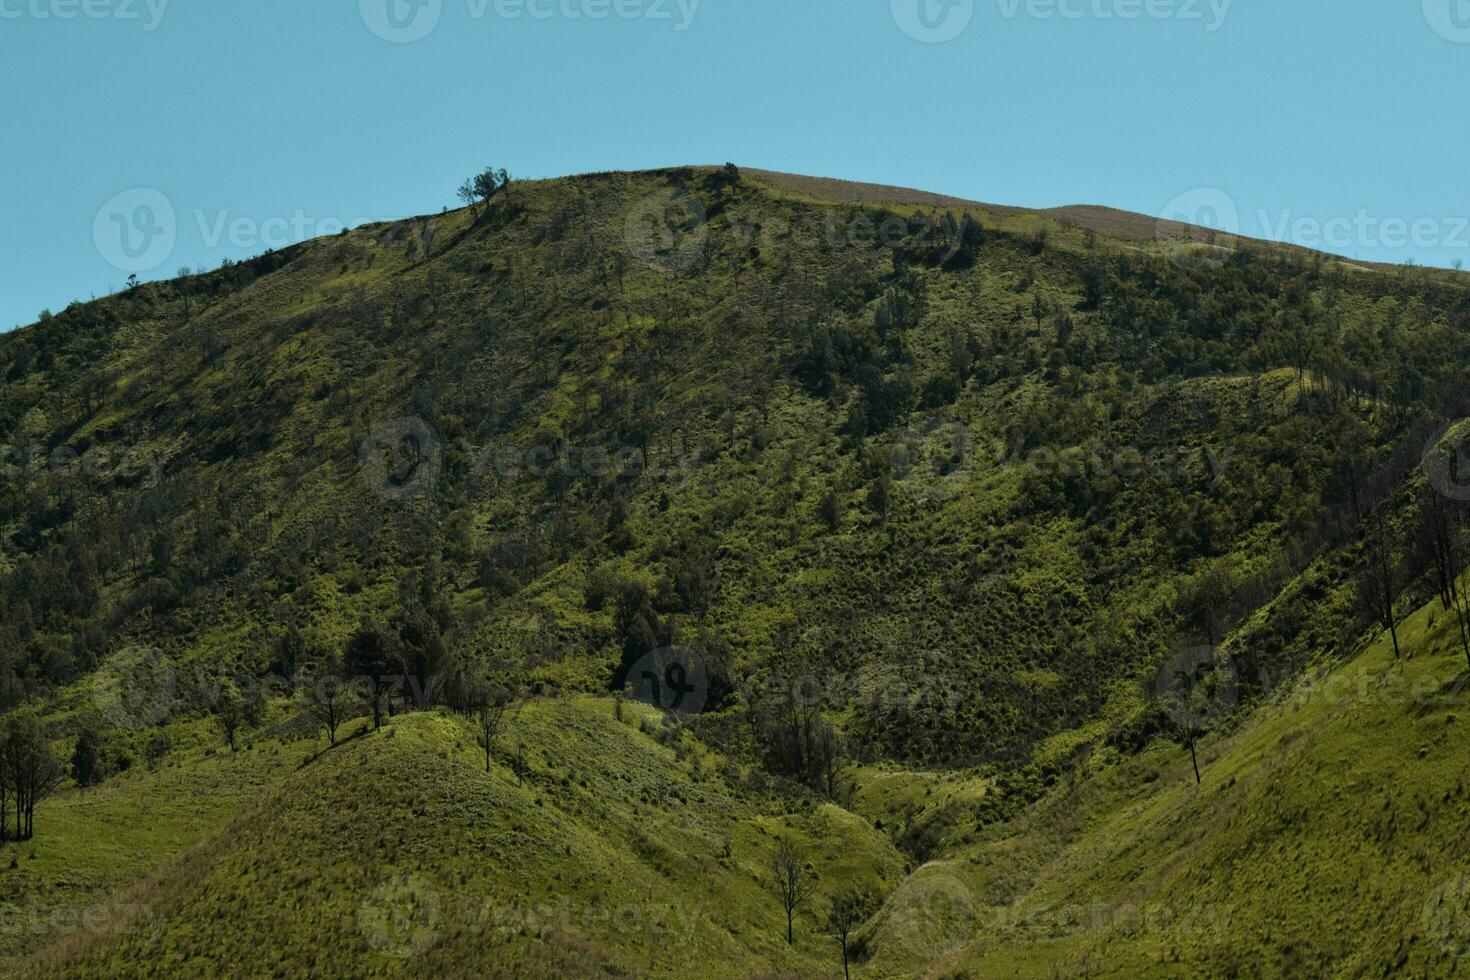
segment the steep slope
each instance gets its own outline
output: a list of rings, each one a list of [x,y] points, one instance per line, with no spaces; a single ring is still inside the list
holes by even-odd
[[[1206,744],[1203,785],[1195,786],[1187,754],[1161,740],[1137,757],[1120,759],[1105,752],[1023,818],[947,850],[943,866],[971,916],[943,961],[927,967],[935,977],[963,968],[976,976],[1456,976],[1470,950],[1470,851],[1470,736],[1466,730],[1469,676],[1454,624],[1437,604],[1417,611],[1400,628],[1411,654],[1396,662],[1386,635],[1349,662],[1311,675],[1284,689],[1238,729]]]
[[[240,675],[289,674],[377,620],[418,652],[486,650],[513,661],[541,685],[605,692],[644,644],[701,638],[710,669],[738,691],[796,671],[863,685],[894,674],[917,694],[855,712],[850,729],[881,753],[935,763],[1023,758],[1040,738],[1095,717],[1117,676],[1145,676],[1177,633],[1199,628],[1185,607],[1198,574],[1219,565],[1239,578],[1270,562],[1263,541],[1299,542],[1341,515],[1344,459],[1368,466],[1415,441],[1464,374],[1466,292],[1413,273],[1374,276],[1242,251],[1227,263],[1175,262],[1119,248],[1029,214],[1001,221],[812,203],[721,171],[688,170],[519,184],[483,209],[350,232],[194,279],[146,285],[0,340],[8,383],[0,418],[19,444],[65,450],[33,455],[6,486],[5,673],[10,698],[63,684],[142,644],[177,664]],[[647,593],[636,617],[616,615],[630,585]]]

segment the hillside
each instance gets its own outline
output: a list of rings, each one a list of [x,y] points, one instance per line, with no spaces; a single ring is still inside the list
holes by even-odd
[[[881,907],[862,923],[860,976],[1163,970],[1263,976],[1305,968],[1354,976],[1396,965],[1444,971],[1405,909],[1452,862],[1463,779],[1454,709],[1291,701],[1284,693],[1317,671],[1456,680],[1454,619],[1440,602],[1420,520],[1443,480],[1421,466],[1470,381],[1470,293],[1462,277],[1412,268],[1379,269],[1258,243],[1191,244],[1088,209],[1040,212],[728,167],[514,182],[476,207],[344,232],[197,276],[138,286],[0,338],[0,430],[10,434],[0,495],[0,704],[38,710],[59,752],[100,728],[113,773],[46,801],[0,895],[47,909],[116,899],[155,918],[66,940],[37,963],[113,974],[144,961],[174,972],[442,972],[465,957],[526,974],[672,975],[830,970],[833,946],[811,917],[788,950],[763,872],[779,836],[806,842],[823,898],[856,887]],[[328,746],[302,701],[311,677],[341,654],[383,653],[408,679],[385,729]],[[1167,742],[1169,711],[1151,694],[1178,653],[1206,646],[1226,656],[1237,688],[1201,746],[1203,786],[1185,784],[1188,753]],[[1047,909],[1090,904],[1229,909],[1261,954],[1230,953],[1202,938],[1065,929]],[[405,957],[375,947],[371,894],[430,891],[440,924]],[[1387,663],[1354,585],[1387,540],[1408,658]],[[488,675],[517,694],[489,774],[463,711],[461,679]],[[620,908],[698,913],[684,943],[603,917]],[[479,930],[474,911],[535,908],[568,897],[574,913]],[[224,748],[215,723],[234,687],[249,705],[240,753]],[[1312,884],[1290,908],[1262,897],[1303,873],[1354,913],[1330,913]],[[1383,794],[1410,769],[1422,825],[1397,837],[1410,798]],[[3,947],[12,956],[74,931],[55,921]],[[1000,933],[963,924],[970,906],[1014,916]],[[1326,858],[1376,832],[1355,874]],[[102,827],[133,835],[118,855],[85,845]],[[1322,936],[1327,922],[1374,938],[1349,947]],[[611,698],[628,685],[679,715]],[[1332,808],[1367,813],[1378,823],[1331,820]],[[150,831],[129,825],[158,805]]]
[[[658,713],[642,707],[616,720],[610,702],[535,702],[515,720],[515,737],[537,747],[521,775],[505,764],[486,775],[464,724],[420,714],[308,760],[194,847],[118,899],[106,931],[84,934],[24,965],[31,975],[254,974],[308,968],[330,975],[441,975],[464,963],[487,963],[493,976],[747,976],[752,966],[826,976],[834,948],[807,915],[793,950],[781,942],[781,913],[764,880],[764,862],[779,837],[808,841],[824,894],[855,885],[885,899],[863,928],[858,976],[1453,976],[1470,939],[1464,902],[1467,778],[1463,656],[1444,616],[1424,608],[1403,624],[1413,657],[1396,662],[1386,642],[1280,692],[1249,721],[1205,747],[1206,780],[1197,788],[1178,748],[1158,742],[1134,757],[1101,750],[1024,817],[982,829],[956,818],[933,859],[910,870],[879,827],[896,806],[923,810],[934,790],[894,789],[892,774],[864,771],[856,810],[759,793],[688,736],[656,737]],[[258,755],[293,755],[300,743],[263,744],[217,765],[255,772]],[[101,827],[73,801],[62,851]],[[125,780],[113,795],[158,788],[152,776]],[[978,799],[987,788],[973,777],[949,777]]]

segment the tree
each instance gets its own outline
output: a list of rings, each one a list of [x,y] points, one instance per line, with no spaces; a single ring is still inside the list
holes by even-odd
[[[472,178],[471,186],[475,196],[483,202],[487,210],[490,200],[505,186],[509,184],[509,177],[504,170],[497,171],[492,168],[488,168]]]
[[[457,198],[470,208],[472,217],[476,214],[475,205],[479,197],[473,179],[464,181],[457,190]]]
[[[517,782],[518,786],[523,785],[524,779],[529,772],[529,767],[524,743],[518,743],[512,765],[517,778]]]
[[[36,807],[53,793],[65,776],[65,768],[53,753],[41,722],[33,713],[14,713],[7,720],[4,741],[3,774],[13,795],[16,821],[15,840],[30,840],[34,835],[34,816]]]
[[[236,736],[244,721],[245,713],[245,701],[237,687],[232,683],[227,683],[221,691],[215,707],[216,719],[232,752],[237,751]]]
[[[840,528],[843,512],[842,503],[835,489],[827,491],[822,497],[818,505],[818,514],[820,518],[830,531],[835,532]]]
[[[1155,703],[1163,717],[1163,728],[1175,742],[1189,751],[1197,786],[1202,783],[1197,754],[1197,744],[1238,699],[1238,677],[1233,661],[1212,645],[1194,647],[1178,652],[1161,667],[1155,678]]]
[[[1189,752],[1197,786],[1203,784],[1197,756],[1197,743],[1208,731],[1205,727],[1196,725],[1188,721],[1170,720],[1169,729],[1172,738],[1182,747],[1186,748]]]
[[[7,727],[0,727],[0,843],[8,838],[8,805],[10,793],[10,777],[8,765],[9,751],[9,733]]]
[[[327,658],[320,663],[303,692],[308,712],[326,729],[330,745],[335,746],[337,729],[346,716],[350,703],[349,689],[343,678],[343,669],[340,661],[333,658]]]
[[[849,965],[849,954],[851,947],[852,932],[872,913],[873,903],[870,896],[860,892],[849,890],[840,893],[833,898],[826,924],[827,931],[840,945],[845,978],[850,978]]]
[[[291,626],[277,638],[274,647],[272,670],[281,677],[294,681],[296,673],[301,665],[306,653],[305,641],[294,626]]]
[[[1309,306],[1290,310],[1282,314],[1273,333],[1275,345],[1296,373],[1299,399],[1304,398],[1307,375],[1323,343],[1324,335],[1314,310]]]
[[[769,699],[750,715],[764,751],[766,765],[771,771],[792,777],[815,791],[826,793],[832,800],[841,801],[847,796],[851,784],[842,777],[847,754],[843,741],[823,715],[821,692],[794,675],[783,678],[781,695]]]
[[[629,579],[619,584],[613,618],[613,625],[622,647],[622,659],[617,677],[617,689],[621,689],[638,680],[628,673],[646,655],[668,644],[671,637],[655,611],[647,589],[638,581]]]
[[[1395,660],[1402,656],[1397,634],[1395,609],[1403,584],[1402,564],[1384,515],[1376,513],[1369,517],[1365,525],[1363,537],[1364,566],[1357,579],[1357,601],[1360,612],[1368,618],[1375,621],[1391,634]]]
[[[809,869],[805,852],[785,838],[779,841],[770,861],[769,871],[785,911],[787,922],[787,945],[793,944],[793,920],[795,912],[805,906],[815,891],[816,881],[814,873]]]
[[[156,768],[172,749],[172,740],[165,730],[157,730],[148,740],[145,746],[145,757],[150,768]]]
[[[77,738],[70,762],[71,774],[78,787],[89,787],[100,783],[107,775],[106,757],[107,753],[106,741],[99,725],[89,720],[83,726]]]
[[[472,717],[476,730],[477,740],[484,750],[486,773],[491,771],[492,752],[495,740],[503,727],[512,701],[511,694],[508,688],[496,686],[488,679],[476,686],[471,696],[472,704]]]
[[[360,628],[347,643],[343,660],[347,672],[364,681],[368,687],[375,731],[381,728],[383,717],[387,713],[393,693],[400,679],[393,672],[398,663],[394,637],[375,626],[370,625]]]
[[[1460,581],[1465,569],[1466,545],[1464,529],[1461,525],[1464,511],[1430,485],[1419,488],[1418,513],[1419,546],[1427,553],[1425,564],[1431,564],[1436,572],[1436,581],[1442,605],[1454,613],[1463,652],[1470,662],[1470,599]]]

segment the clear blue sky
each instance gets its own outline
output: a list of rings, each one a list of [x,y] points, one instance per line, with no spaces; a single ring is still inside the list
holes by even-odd
[[[1470,0],[681,0],[465,0],[0,0],[0,58],[7,86],[0,112],[0,330],[124,283],[131,262],[150,280],[348,223],[438,210],[470,171],[489,164],[522,176],[723,162],[911,186],[994,202],[1039,206],[1093,202],[1158,215],[1179,195],[1201,187],[1226,194],[1245,234],[1302,239],[1321,232],[1335,251],[1383,261],[1446,265],[1470,252],[1470,124],[1462,103],[1470,68]],[[133,189],[154,188],[174,211],[174,239],[137,237],[164,228],[156,197]],[[138,255],[118,251],[123,221]]]

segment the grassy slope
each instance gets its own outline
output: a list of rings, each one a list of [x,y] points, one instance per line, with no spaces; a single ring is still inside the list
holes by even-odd
[[[904,862],[885,837],[861,818],[829,804],[791,806],[727,785],[692,743],[679,752],[639,730],[632,708],[620,723],[606,701],[534,701],[515,718],[505,744],[526,743],[529,771],[522,786],[500,759],[488,776],[468,728],[453,718],[430,714],[405,716],[380,733],[349,741],[289,777],[132,895],[168,926],[82,939],[47,962],[55,973],[260,975],[279,969],[335,975],[446,975],[472,963],[500,976],[748,975],[750,963],[808,974],[830,958],[830,940],[815,933],[810,915],[799,921],[795,948],[786,948],[781,912],[765,882],[765,863],[779,834],[807,845],[824,891],[850,884],[882,895],[903,878]],[[429,909],[417,920],[404,910]]]
[[[940,912],[960,910],[948,956],[928,965],[881,945],[871,967],[875,973],[988,976],[1450,976],[1470,965],[1470,907],[1453,886],[1470,868],[1470,735],[1464,658],[1451,622],[1436,605],[1417,611],[1400,630],[1412,654],[1395,664],[1386,636],[1354,659],[1281,692],[1237,730],[1202,745],[1203,785],[1196,788],[1185,752],[1162,740],[1137,757],[1119,759],[1100,752],[1079,776],[1011,823],[956,843],[932,872],[948,875],[961,899],[940,905]],[[1450,882],[1451,898],[1440,908],[1437,889]]]
[[[71,790],[44,805],[44,831],[31,841],[0,847],[0,964],[88,921],[103,929],[121,927],[130,920],[130,901],[119,897],[122,890],[215,829],[266,788],[280,782],[311,750],[311,745],[264,740],[233,756],[215,752],[212,732],[208,748],[187,745],[191,731],[208,726],[186,724],[174,726],[173,735],[180,747],[154,772],[140,766],[85,792]]]
[[[855,976],[1111,976],[1452,975],[1470,938],[1463,904],[1434,909],[1437,888],[1467,870],[1470,815],[1463,655],[1442,612],[1426,606],[1401,629],[1411,654],[1396,664],[1385,641],[1277,696],[1233,731],[1208,738],[1200,749],[1205,783],[1196,788],[1184,752],[1161,740],[1133,758],[1100,751],[1077,776],[1015,820],[979,832],[957,820],[930,861],[909,874],[884,832],[984,794],[979,778],[863,768],[851,813],[829,804],[792,806],[726,783],[712,754],[686,737],[672,748],[640,730],[639,717],[657,728],[654,712],[629,707],[619,723],[607,701],[534,701],[512,723],[491,776],[463,723],[441,715],[405,715],[382,733],[354,739],[291,774],[302,746],[187,759],[159,774],[140,774],[53,805],[67,836],[107,832],[131,793],[210,792],[209,811],[119,838],[135,860],[117,868],[98,856],[99,880],[124,880],[167,854],[240,793],[275,783],[164,870],[114,900],[148,909],[140,928],[72,939],[26,969],[130,975],[145,963],[167,975],[210,973],[249,975],[309,967],[326,975],[434,975],[471,962],[498,975],[748,976],[757,971],[830,972],[834,946],[814,928],[824,900],[799,919],[797,947],[785,948],[779,909],[762,875],[777,833],[810,845],[824,895],[853,884],[887,899],[861,931],[870,952]],[[50,866],[48,853],[85,853],[57,841],[23,869],[20,888],[53,895],[77,864]],[[518,742],[528,745],[529,774],[521,787],[505,763]]]

